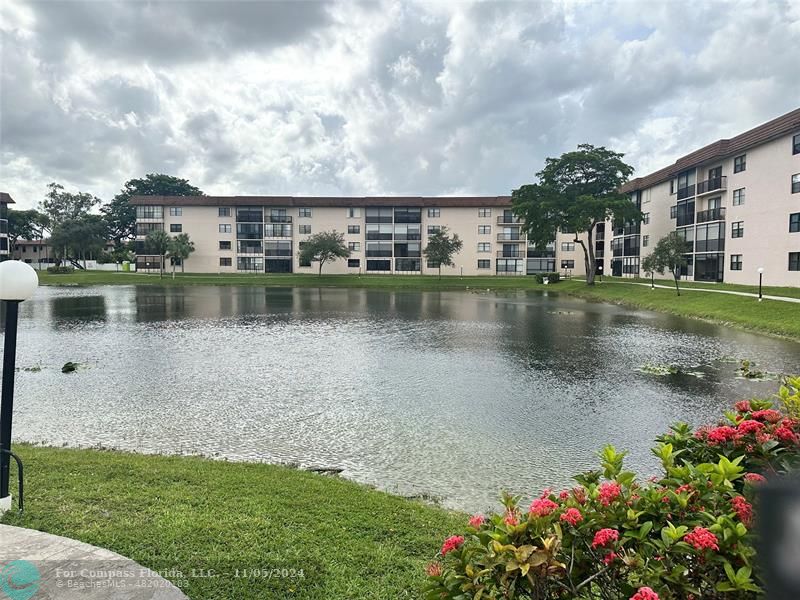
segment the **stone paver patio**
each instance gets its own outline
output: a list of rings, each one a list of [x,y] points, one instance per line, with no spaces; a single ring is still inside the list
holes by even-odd
[[[186,596],[174,585],[156,573],[116,553],[75,540],[28,529],[0,524],[0,598],[43,600],[102,599],[112,598],[120,600],[186,600]]]

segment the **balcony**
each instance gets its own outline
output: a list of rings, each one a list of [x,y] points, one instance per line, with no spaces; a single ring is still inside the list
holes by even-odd
[[[677,193],[677,200],[681,200],[695,195],[695,185],[693,184],[682,188],[678,188]]]
[[[497,242],[518,242],[520,243],[525,241],[525,235],[521,233],[497,233]]]
[[[715,178],[706,180],[698,183],[697,186],[696,195],[699,196],[716,191],[725,190],[727,187],[727,177],[725,176]]]
[[[698,212],[696,220],[697,223],[705,223],[707,222],[725,220],[725,209],[726,208],[722,207],[715,208]]]
[[[292,223],[292,217],[287,215],[268,215],[265,217],[267,223],[279,223],[277,224],[286,223]]]
[[[515,225],[523,223],[520,218],[513,215],[502,215],[497,217],[497,224],[502,225]]]
[[[8,232],[8,221],[5,219],[0,219],[0,234],[7,234]]]
[[[520,250],[501,250],[496,252],[497,258],[522,258],[526,256],[526,253]]]

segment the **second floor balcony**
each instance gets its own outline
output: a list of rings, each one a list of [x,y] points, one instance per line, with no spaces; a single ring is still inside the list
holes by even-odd
[[[721,190],[725,190],[727,186],[727,177],[725,176],[718,177],[699,182],[697,185],[696,194],[698,196]]]
[[[497,242],[524,242],[526,238],[524,234],[520,232],[514,232],[512,233],[505,232],[497,234]]]
[[[697,212],[696,223],[705,223],[707,222],[725,220],[725,207],[718,207],[702,211]]]
[[[521,224],[522,222],[521,218],[513,215],[501,215],[497,217],[497,224],[504,225],[502,224],[510,225]]]
[[[497,258],[521,258],[526,256],[526,253],[518,249],[512,250],[503,250],[497,251]]]

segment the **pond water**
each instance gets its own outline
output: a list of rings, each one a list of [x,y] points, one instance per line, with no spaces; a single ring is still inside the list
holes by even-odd
[[[777,381],[751,382],[735,378],[736,365],[722,357],[748,358],[770,372],[800,371],[800,344],[754,335],[698,321],[538,293],[515,292],[506,294],[297,288],[110,286],[106,287],[43,287],[21,309],[14,433],[16,440],[80,446],[100,445],[151,453],[197,453],[221,458],[343,468],[346,477],[404,495],[429,495],[450,507],[477,511],[495,506],[500,490],[530,495],[547,486],[570,485],[570,475],[596,466],[595,452],[607,442],[630,451],[627,466],[645,474],[655,473],[658,465],[649,452],[653,439],[677,419],[695,424],[711,420],[738,398],[774,394]],[[705,376],[657,376],[636,371],[646,363],[675,363],[702,371]],[[72,374],[62,374],[59,368],[69,360],[85,366]]]

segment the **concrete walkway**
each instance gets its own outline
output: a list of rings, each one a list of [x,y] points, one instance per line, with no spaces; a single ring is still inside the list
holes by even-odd
[[[63,600],[84,599],[147,600],[187,600],[186,596],[174,585],[159,575],[116,553],[71,539],[32,530],[0,524],[0,597],[12,600]],[[182,579],[181,575],[170,574],[173,578]]]
[[[688,287],[680,287],[681,294],[685,291],[699,291],[757,298],[759,294],[727,290],[722,290],[706,288]],[[800,298],[769,295],[763,294],[763,299],[788,302],[793,303],[800,303]],[[610,281],[597,283],[631,285],[635,285],[647,287],[651,287],[650,283],[634,282]],[[674,285],[669,285],[655,284],[654,288],[669,289],[674,290]]]

